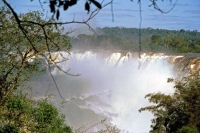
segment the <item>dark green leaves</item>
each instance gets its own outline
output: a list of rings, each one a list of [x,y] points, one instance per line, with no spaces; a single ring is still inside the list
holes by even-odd
[[[58,20],[60,15],[60,12],[57,8],[56,17],[57,21]]]
[[[77,0],[49,0],[49,5],[51,13],[53,13],[53,18],[55,14],[56,19],[58,20],[60,16],[60,8],[62,7],[65,12],[69,7],[77,4]],[[95,0],[87,0],[85,4],[85,9],[89,14],[90,10],[90,5],[91,3],[95,5],[98,9],[101,9],[102,7],[100,3]]]
[[[64,10],[67,10],[69,6],[69,3],[67,2],[66,1],[63,7]]]
[[[85,10],[89,11],[88,12],[89,14],[90,10],[90,6],[88,2],[86,2],[85,5]]]
[[[85,10],[89,12],[88,13],[90,12],[90,4],[93,3],[97,8],[101,9],[102,8],[101,4],[94,0],[88,0],[90,1],[86,1],[85,6]]]
[[[62,6],[63,4],[64,6],[64,2],[62,1],[60,1],[58,7]]]
[[[151,124],[152,130],[149,132],[154,132],[179,133],[199,133],[200,129],[199,127],[200,123],[200,78],[199,73],[195,73],[197,74],[192,74],[183,78],[179,80],[168,79],[168,82],[172,82],[175,83],[175,91],[174,93],[170,95],[159,93],[151,93],[146,95],[145,98],[148,98],[149,102],[154,104],[140,109],[139,111],[149,111],[153,113],[154,117],[152,120],[152,126]]]
[[[69,1],[70,6],[75,5],[77,2],[77,0],[73,0]]]
[[[53,14],[55,11],[55,9],[56,1],[50,1],[50,6],[49,4],[50,8],[50,10]]]

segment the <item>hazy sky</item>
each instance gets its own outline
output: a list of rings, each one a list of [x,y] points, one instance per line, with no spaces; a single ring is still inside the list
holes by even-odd
[[[142,2],[141,7],[142,5],[142,27],[145,28],[149,27],[163,29],[169,29],[178,30],[182,29],[191,30],[196,30],[200,31],[200,0],[178,0],[176,5],[172,11],[166,14],[164,14],[148,6],[151,4],[149,0],[141,0]],[[114,14],[114,21],[113,23],[112,18],[111,5],[109,5],[100,11],[98,15],[89,22],[94,27],[113,27],[117,26],[122,27],[134,27],[138,28],[140,20],[139,11],[139,5],[136,0],[132,0],[135,2],[131,2],[130,0],[114,0],[113,8]],[[79,0],[78,4],[73,7],[69,8],[66,12],[61,12],[61,21],[72,21],[73,19],[81,21],[85,19],[89,16],[84,9],[84,2],[87,0]],[[38,0],[35,0],[31,3],[30,0],[7,0],[14,8],[18,12],[27,12],[27,10],[42,10]],[[165,11],[169,10],[175,2],[175,0],[169,1],[171,0],[163,0],[165,1],[159,0],[160,2],[158,3],[161,9]],[[44,13],[50,16],[51,14],[49,11],[48,4],[44,4],[43,6],[45,9]],[[104,3],[108,2],[110,0],[105,0]],[[100,2],[102,0],[96,0]],[[92,6],[93,9],[96,6]]]

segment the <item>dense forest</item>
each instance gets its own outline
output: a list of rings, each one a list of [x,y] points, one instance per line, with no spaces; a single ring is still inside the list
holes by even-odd
[[[154,29],[149,27],[150,28],[147,28],[141,29],[141,48],[143,52],[178,52],[182,53],[191,52],[197,53],[200,52],[200,34],[197,30],[191,31],[182,29],[178,30]],[[108,49],[125,50],[134,51],[139,51],[139,35],[138,33],[139,29],[135,28],[113,27],[105,27],[103,28],[96,28],[96,31],[97,35],[92,35],[80,34],[76,37],[70,37],[70,40],[73,48],[95,49],[99,48]]]

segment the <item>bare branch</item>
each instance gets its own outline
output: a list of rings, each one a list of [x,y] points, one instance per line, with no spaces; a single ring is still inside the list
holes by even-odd
[[[63,99],[65,98],[61,95],[61,94],[60,90],[52,74],[50,64],[48,64],[49,71],[51,78],[52,78],[58,92],[60,97]]]
[[[163,11],[157,4],[157,0],[149,0],[153,3],[149,6],[153,6],[154,8],[155,9],[161,12],[162,13],[166,13],[164,14],[168,13],[172,10],[173,10],[176,5],[178,0],[176,0],[172,7],[167,11]],[[139,0],[139,1],[140,1],[141,0]]]
[[[38,51],[35,47],[31,41],[28,37],[26,33],[28,32],[21,26],[21,21],[18,16],[17,14],[10,5],[11,4],[8,4],[6,0],[3,0],[4,4],[9,8],[14,16],[16,21],[18,24],[19,29],[20,29],[29,42],[32,46],[35,51],[35,52],[39,52]]]
[[[111,2],[111,8],[112,18],[112,22],[114,22],[114,17],[113,4],[113,0]]]

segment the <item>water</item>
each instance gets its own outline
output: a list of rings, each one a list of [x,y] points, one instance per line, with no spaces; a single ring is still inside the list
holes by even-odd
[[[191,59],[191,56],[173,54],[169,55],[161,53],[151,54],[141,54],[141,58],[138,58],[138,53],[117,52],[101,51],[72,51],[70,55],[62,52],[63,56],[68,57],[68,61],[60,63],[60,67],[72,74],[82,74],[79,76],[73,76],[67,75],[55,68],[54,68],[52,72],[62,95],[66,100],[71,101],[60,110],[66,115],[66,122],[75,129],[85,125],[87,127],[99,122],[105,118],[107,118],[107,122],[117,126],[120,130],[138,133],[147,133],[150,129],[152,114],[148,112],[139,113],[138,110],[142,107],[144,107],[150,104],[147,99],[144,98],[146,94],[160,92],[168,94],[173,93],[173,83],[167,83],[167,78],[176,77],[178,70],[183,70],[187,67],[198,68],[191,62],[200,62],[200,61]],[[44,74],[39,81],[32,82],[33,89],[38,98],[42,92],[45,93],[47,88],[49,94],[53,94],[53,103],[58,106],[60,101],[58,93],[52,80],[48,74]],[[56,61],[62,60],[62,56],[57,52]],[[97,126],[90,131],[96,131],[101,127]]]

